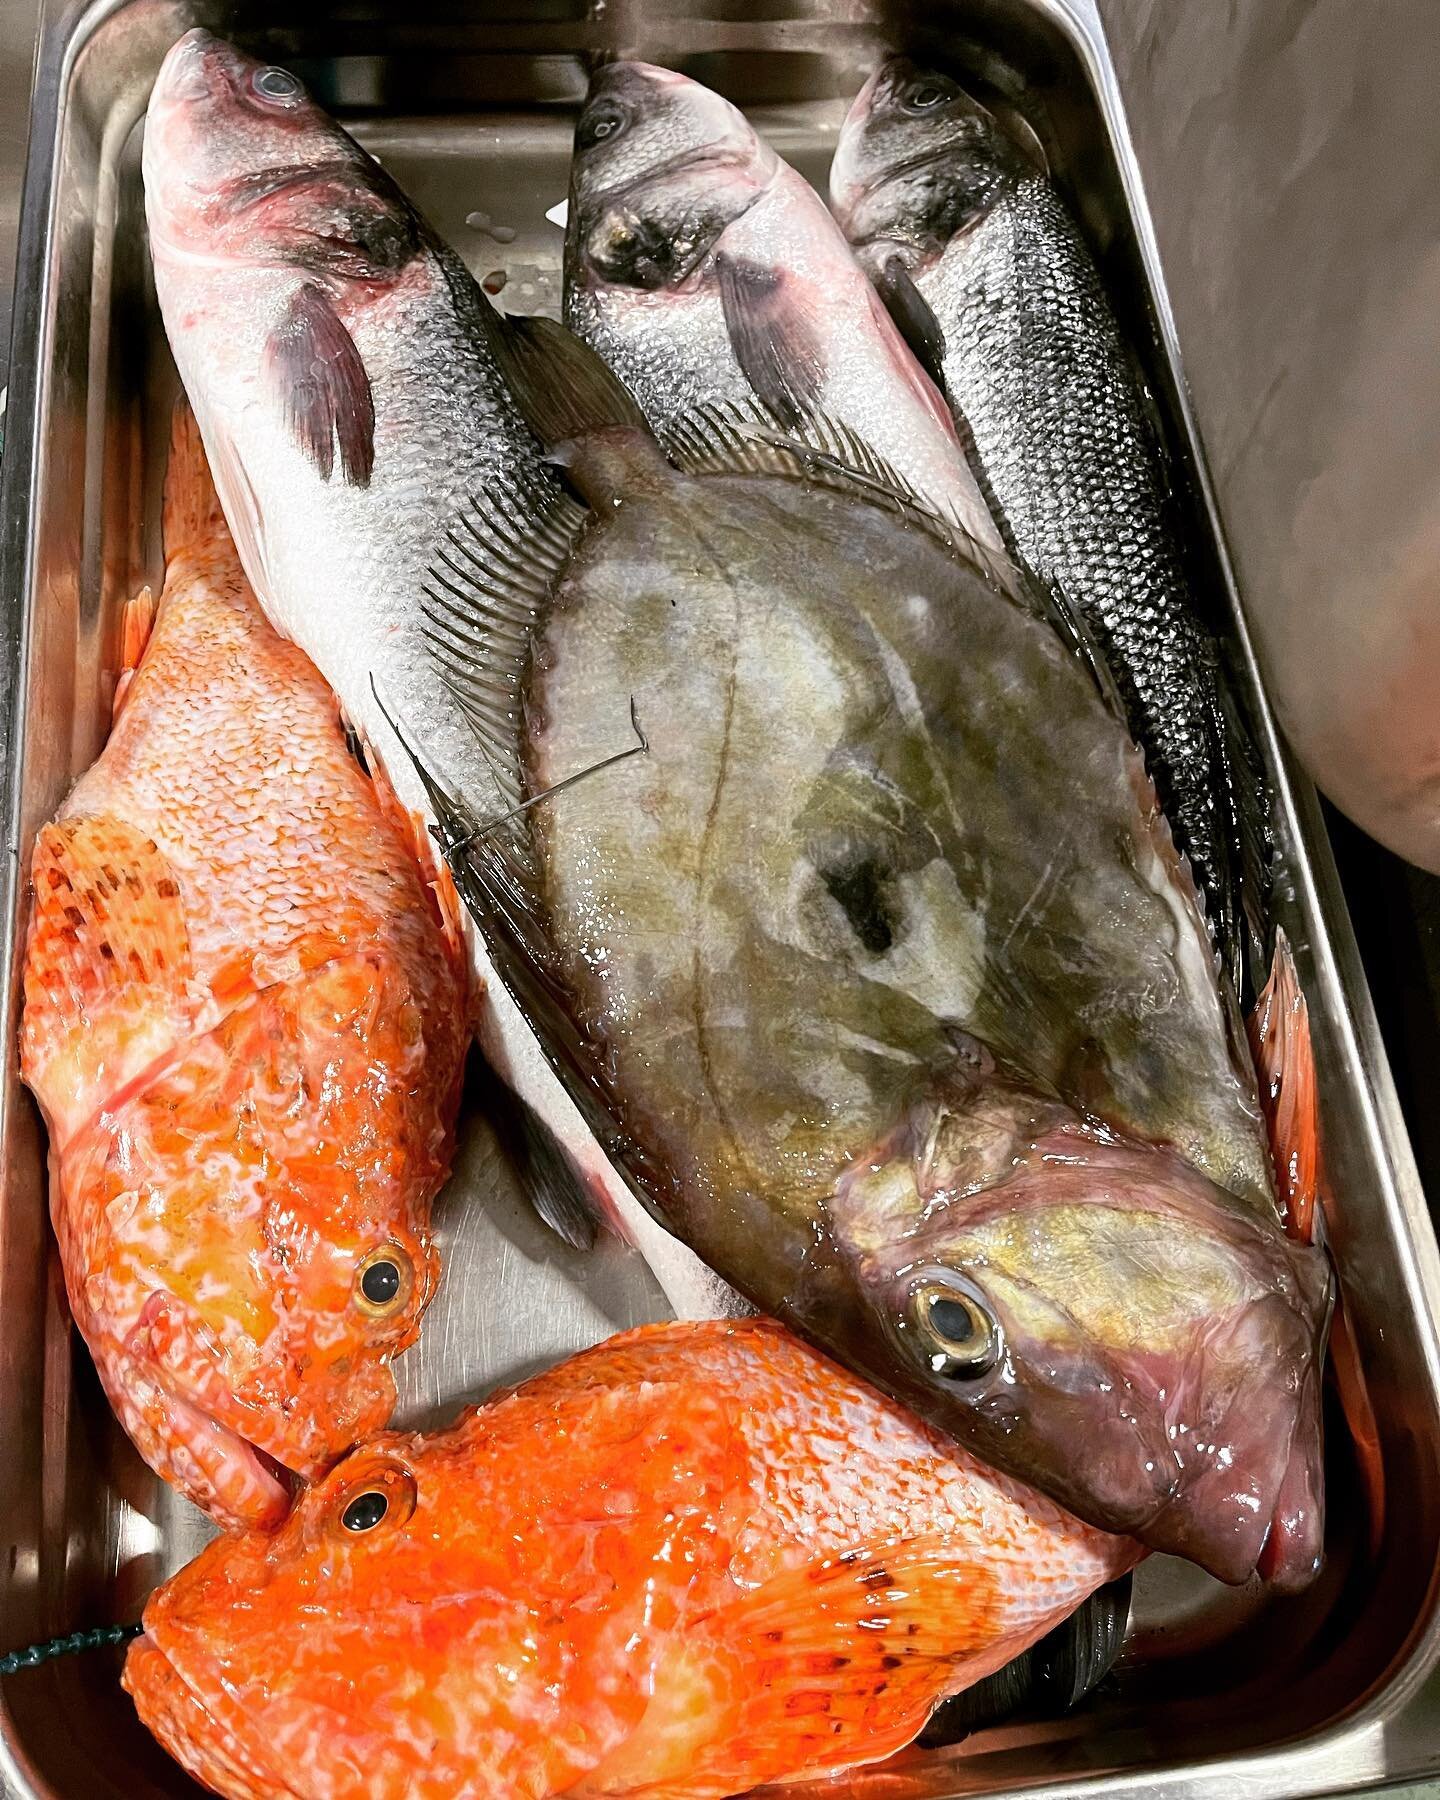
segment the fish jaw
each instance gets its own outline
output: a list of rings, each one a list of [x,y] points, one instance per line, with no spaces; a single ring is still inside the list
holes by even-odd
[[[143,1633],[128,1649],[121,1683],[130,1694],[143,1721],[177,1763],[205,1785],[236,1800],[270,1800],[298,1793],[279,1773],[254,1759],[245,1741],[208,1708],[151,1636]]]
[[[120,1421],[150,1467],[225,1529],[274,1530],[289,1509],[290,1491],[261,1457],[257,1445],[167,1384],[152,1366],[114,1346],[94,1345],[94,1352],[105,1390]]]
[[[1318,1565],[1322,1525],[1319,1375],[1333,1289],[1327,1260],[1212,1185],[1171,1151],[1119,1138],[997,1078],[927,1097],[886,1144],[857,1160],[838,1184],[830,1215],[860,1284],[911,1371],[903,1397],[995,1465],[1037,1485],[1089,1523],[1195,1561],[1224,1581],[1243,1582],[1266,1555],[1282,1585],[1300,1586]],[[940,1357],[924,1316],[931,1294],[954,1291],[965,1306],[976,1304],[994,1332],[987,1358],[973,1370]]]
[[[594,75],[577,131],[568,226],[568,261],[592,286],[610,283],[646,291],[682,284],[713,247],[722,232],[767,190],[779,162],[736,108],[706,88],[674,72],[636,61],[607,65]]]

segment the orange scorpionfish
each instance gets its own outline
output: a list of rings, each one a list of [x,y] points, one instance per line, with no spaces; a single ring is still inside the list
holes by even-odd
[[[51,1207],[72,1311],[116,1412],[147,1462],[223,1525],[274,1526],[289,1507],[288,1487],[274,1464],[311,1478],[390,1416],[396,1392],[389,1360],[412,1339],[439,1272],[428,1229],[429,1206],[448,1169],[467,1031],[463,968],[404,821],[349,751],[334,698],[304,654],[272,631],[244,578],[188,410],[177,413],[165,497],[166,583],[142,659],[122,687],[117,720],[105,749],[37,840],[32,865],[34,900],[25,964],[22,1069],[49,1126]],[[126,639],[144,630],[143,610],[131,605]]]
[[[911,1741],[938,1702],[1003,1665],[1139,1557],[1139,1546],[1082,1524],[1016,1482],[995,1473],[771,1321],[644,1326],[574,1358],[432,1435],[386,1434],[362,1446],[301,1498],[279,1533],[218,1540],[152,1596],[123,1677],[146,1724],[191,1772],[231,1800],[518,1800],[728,1797],[764,1782],[839,1772],[884,1756]]]

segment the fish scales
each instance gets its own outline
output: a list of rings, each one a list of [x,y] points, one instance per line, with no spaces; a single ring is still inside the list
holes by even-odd
[[[1201,886],[1211,892],[1228,878],[1230,795],[1215,785],[1220,714],[1213,640],[1198,622],[1172,522],[1173,504],[1162,479],[1153,424],[1142,407],[1137,378],[1089,254],[1051,183],[1039,177],[1021,182],[976,228],[963,253],[923,285],[945,326],[945,384],[970,431],[985,479],[1022,560],[1045,582],[1053,583],[1084,612],[1114,674],[1180,840],[1188,849]]]
[[[372,1441],[305,1497],[279,1534],[214,1545],[153,1595],[124,1676],[143,1718],[186,1767],[231,1800],[447,1800],[461,1792],[505,1800],[632,1794],[716,1800],[766,1782],[840,1773],[884,1756],[913,1738],[937,1703],[998,1668],[1139,1556],[1136,1544],[1096,1532],[970,1457],[771,1322],[649,1327],[606,1342],[427,1436],[389,1434]]]
[[[413,1339],[440,1272],[429,1229],[430,1202],[449,1167],[466,1031],[465,977],[403,823],[349,752],[332,695],[304,653],[274,633],[248,587],[213,492],[193,419],[180,412],[167,476],[165,585],[143,660],[125,678],[118,721],[104,750],[38,838],[32,862],[35,897],[25,959],[21,1065],[50,1126],[51,1204],[72,1311],[119,1417],[151,1464],[223,1524],[275,1522],[288,1500],[266,1459],[312,1475],[389,1417],[396,1391],[389,1360]]]
[[[1176,505],[1149,395],[1106,296],[1088,245],[1053,184],[984,106],[948,76],[896,57],[866,82],[842,127],[831,172],[832,204],[858,256],[946,393],[1008,544],[1019,560],[1084,620],[1107,663],[1172,825],[1207,900],[1217,947],[1237,986],[1257,982],[1259,959],[1267,955],[1264,795],[1239,714],[1220,686],[1217,648],[1186,565]]]

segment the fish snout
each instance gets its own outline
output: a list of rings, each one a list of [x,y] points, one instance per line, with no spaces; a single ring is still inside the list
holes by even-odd
[[[358,1442],[385,1427],[396,1404],[397,1388],[389,1363],[371,1355],[342,1359],[321,1374],[310,1373],[304,1383],[301,1399],[278,1420],[262,1446],[309,1482],[321,1477]]]
[[[199,26],[185,33],[172,47],[163,62],[152,92],[151,111],[175,107],[191,107],[230,100],[255,63],[225,39]]]

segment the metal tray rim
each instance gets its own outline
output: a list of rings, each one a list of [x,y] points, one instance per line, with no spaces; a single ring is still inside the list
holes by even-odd
[[[1236,626],[1235,640],[1259,703],[1257,720],[1277,786],[1278,808],[1307,852],[1295,870],[1313,928],[1311,943],[1316,975],[1341,1027],[1352,1084],[1361,1097],[1372,1150],[1401,1202],[1397,1238],[1404,1258],[1401,1271],[1422,1328],[1429,1382],[1440,1393],[1440,1256],[1313,786],[1284,746],[1263,682],[1183,370],[1183,359],[1143,182],[1095,0],[1027,0],[1063,32],[1085,67],[1109,136],[1160,326],[1161,346],[1174,378],[1180,416]],[[31,521],[41,497],[41,466],[36,451],[46,407],[48,357],[53,349],[54,301],[48,257],[60,196],[57,167],[74,64],[95,33],[134,0],[42,0],[21,211],[5,451],[0,466],[0,807],[4,819],[6,856],[0,910],[6,953],[0,1023],[12,1043],[16,1021],[15,938],[23,896],[19,815],[26,759],[25,674],[29,658],[36,561]],[[1255,1750],[1074,1779],[1062,1776],[1005,1790],[1015,1797],[1063,1792],[1079,1797],[1147,1795],[1173,1800],[1201,1792],[1198,1783],[1227,1779],[1254,1796],[1295,1794],[1299,1765],[1330,1761],[1337,1793],[1440,1767],[1440,1738],[1422,1766],[1376,1775],[1366,1751],[1387,1717],[1407,1703],[1440,1662],[1440,1578],[1434,1573],[1410,1643],[1374,1689],[1332,1722]],[[36,1782],[0,1694],[0,1793],[39,1798],[53,1791]],[[9,1133],[8,1096],[0,1084],[0,1154]]]

